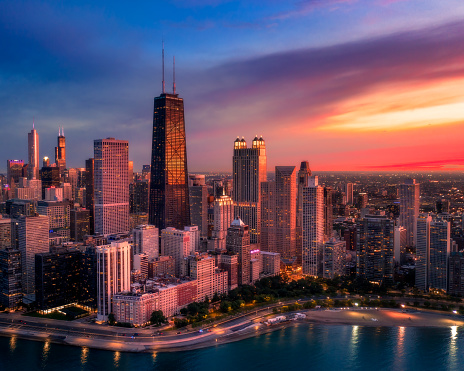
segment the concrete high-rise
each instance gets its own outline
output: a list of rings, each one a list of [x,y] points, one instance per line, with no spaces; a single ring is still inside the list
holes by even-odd
[[[381,284],[391,284],[393,280],[394,239],[394,221],[389,219],[385,216],[372,215],[368,215],[357,222],[357,275],[369,281]]]
[[[206,237],[208,234],[208,223],[207,219],[208,213],[208,192],[207,187],[205,183],[205,175],[189,175],[189,199],[190,209],[191,223],[198,226],[202,237]]]
[[[426,291],[433,289],[446,291],[448,288],[448,260],[450,253],[451,240],[450,239],[450,224],[449,222],[428,214],[420,214],[417,220],[416,268],[415,286],[421,290]]]
[[[308,161],[302,161],[297,176],[297,186],[296,219],[296,241],[295,246],[296,249],[297,263],[301,265],[302,263],[302,252],[303,230],[303,188],[308,187],[309,177],[311,176],[311,172]]]
[[[155,226],[149,225],[138,225],[133,231],[133,243],[134,241],[133,254],[135,255],[145,253],[150,261],[159,257],[159,230]]]
[[[238,217],[233,220],[227,231],[226,244],[227,251],[238,255],[238,285],[245,285],[250,284],[250,269],[251,253],[250,238],[249,227]]]
[[[190,219],[186,142],[183,98],[179,97],[177,93],[169,94],[165,93],[163,84],[163,93],[158,97],[154,97],[153,132],[151,166],[150,200],[149,209],[149,223],[156,226],[160,230],[170,227],[181,229],[191,224]]]
[[[416,239],[417,219],[419,215],[420,191],[420,185],[413,179],[407,179],[403,184],[399,185],[399,191],[400,211],[399,224],[405,228],[406,228],[406,246],[416,246]]]
[[[96,247],[97,265],[97,320],[102,321],[108,320],[108,316],[112,311],[112,296],[117,293],[130,291],[130,263],[131,259],[130,246],[127,241],[117,241],[107,245]],[[127,168],[125,174],[127,175]]]
[[[324,188],[318,184],[318,176],[308,178],[308,186],[302,188],[303,194],[302,227],[303,231],[302,246],[302,273],[316,277],[322,275],[322,252],[324,240]]]
[[[212,233],[212,238],[215,242],[214,247],[220,250],[226,250],[226,242],[227,230],[234,219],[234,207],[233,202],[230,196],[222,195],[214,199],[213,206],[214,223]]]
[[[39,179],[39,163],[40,159],[39,154],[39,136],[33,125],[33,128],[29,134],[28,132],[28,179]]]
[[[251,243],[260,243],[261,214],[261,183],[267,181],[267,159],[264,138],[255,137],[252,142],[252,148],[247,148],[246,140],[237,138],[234,143],[233,166],[233,199],[235,203],[235,216],[239,216],[244,223],[249,226],[250,240]]]
[[[94,233],[94,159],[90,158],[85,161],[85,207],[89,210],[90,234],[93,235]]]
[[[59,128],[59,134],[57,140],[57,147],[55,147],[55,161],[56,165],[60,170],[60,175],[66,168],[66,142],[63,128]]]
[[[95,233],[108,234],[125,232],[129,231],[129,191],[128,168],[128,141],[118,140],[111,138],[94,140],[94,207]]]
[[[46,216],[21,216],[18,220],[18,244],[21,255],[22,279],[22,286],[24,298],[29,301],[35,301],[35,254],[47,252],[49,251],[49,218]]]
[[[283,258],[289,259],[296,256],[296,168],[293,166],[276,166],[275,171],[275,182],[263,182],[261,188],[261,249],[265,251],[276,252],[280,254]]]
[[[161,255],[166,256],[172,256],[175,260],[175,274],[178,278],[182,272],[183,259],[188,256],[194,253],[194,237],[191,232],[184,230],[180,230],[170,227],[162,230],[161,233]]]
[[[353,183],[347,182],[344,186],[344,190],[346,198],[346,204],[349,205],[353,205],[354,201],[353,196]]]

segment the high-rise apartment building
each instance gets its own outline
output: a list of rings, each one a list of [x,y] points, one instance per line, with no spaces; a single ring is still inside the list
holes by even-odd
[[[28,132],[28,179],[39,179],[39,163],[40,159],[39,154],[39,136],[33,125],[33,128],[29,134]]]
[[[346,250],[346,245],[345,241],[336,240],[335,238],[331,238],[323,244],[323,278],[333,279],[337,276],[345,276]]]
[[[130,262],[131,256],[129,243],[126,241],[116,241],[108,245],[100,246],[96,248],[97,264],[97,309],[98,307],[97,318],[100,322],[108,320],[108,316],[112,311],[112,296],[117,293],[130,291]],[[127,176],[127,168],[126,170],[126,178]]]
[[[176,93],[170,94],[165,93],[163,88],[163,93],[158,97],[154,98],[153,131],[150,192],[149,223],[156,226],[160,230],[170,227],[182,229],[186,226],[191,225],[188,186],[188,180],[184,107],[183,100]]]
[[[148,213],[149,199],[149,180],[138,180],[129,184],[129,188],[130,192],[130,214]]]
[[[108,234],[125,232],[129,231],[129,191],[128,168],[128,141],[118,140],[111,138],[94,140],[94,207],[95,233]]]
[[[284,258],[289,259],[296,256],[296,213],[297,209],[296,204],[296,168],[293,166],[276,166],[275,171],[275,182],[261,182],[261,249],[265,251],[276,252],[280,254]]]
[[[79,242],[84,240],[85,235],[90,235],[90,213],[88,209],[78,207],[74,209],[70,210],[70,237],[71,241]]]
[[[333,189],[330,187],[324,187],[324,231],[325,239],[327,240],[331,238],[333,233],[333,205],[332,201],[333,195]]]
[[[161,256],[172,256],[175,260],[175,274],[178,278],[182,272],[183,259],[188,256],[194,253],[194,246],[193,237],[189,231],[183,230],[178,230],[169,226],[168,228],[161,230]]]
[[[8,218],[2,218],[0,215],[0,250],[9,248],[13,247],[12,234],[13,230],[12,229],[12,220]]]
[[[416,183],[415,179],[407,179],[403,184],[399,185],[399,191],[400,211],[399,224],[405,228],[406,228],[406,242],[407,246],[416,246],[416,237],[417,219],[419,215],[420,191],[420,187],[419,183]]]
[[[22,286],[24,297],[27,301],[35,301],[35,254],[47,252],[49,251],[49,218],[46,216],[21,216],[18,220],[18,244],[21,255],[22,277]]]
[[[138,225],[133,231],[133,253],[134,255],[143,253],[147,255],[149,261],[155,259],[159,257],[159,229],[152,225]]]
[[[64,238],[67,242],[70,238],[70,203],[66,201],[61,202],[57,201],[39,201],[37,207],[37,211],[40,215],[47,216],[49,220],[49,226],[50,234],[55,233]]]
[[[308,161],[302,161],[297,176],[297,183],[296,222],[296,241],[295,246],[297,259],[297,263],[301,265],[302,263],[302,252],[303,230],[303,188],[308,187],[309,177],[311,176],[311,172]]]
[[[227,230],[234,219],[234,207],[233,202],[230,196],[222,195],[214,199],[213,206],[214,223],[211,238],[216,241],[215,247],[220,250],[226,250],[226,242]]]
[[[55,162],[61,173],[66,169],[66,142],[63,128],[59,128],[59,134],[57,140],[57,147],[55,147]]]
[[[353,196],[353,183],[347,182],[344,186],[344,190],[346,198],[346,204],[349,205],[353,205],[354,201]]]
[[[55,188],[60,188],[61,184],[60,179],[60,171],[58,167],[43,167],[40,171],[40,178],[42,182],[42,199],[46,199],[45,190],[48,188],[54,187]]]
[[[250,284],[250,267],[251,253],[250,238],[249,227],[238,217],[233,220],[227,231],[226,244],[227,251],[238,255],[238,284],[243,285]]]
[[[416,267],[415,286],[424,291],[433,289],[446,291],[448,288],[448,259],[450,255],[450,248],[451,244],[450,235],[450,223],[440,218],[426,214],[420,214],[417,220]]]
[[[261,214],[261,183],[267,181],[267,159],[264,138],[255,137],[252,142],[252,148],[247,148],[246,140],[237,138],[234,143],[233,166],[233,199],[235,203],[235,216],[239,216],[244,223],[249,226],[250,240],[251,243],[260,243]]]
[[[302,246],[302,273],[316,277],[322,275],[322,253],[324,238],[324,188],[318,184],[318,176],[313,176],[308,179],[308,186],[302,188],[303,195],[302,226],[303,231]]]
[[[389,219],[385,216],[372,215],[368,215],[364,218],[360,219],[357,223],[357,275],[370,281],[379,284],[388,284],[393,282],[393,277],[394,237],[394,221]]]
[[[19,250],[8,248],[4,249],[0,249],[0,304],[5,307],[14,309],[18,306],[22,298],[22,279],[21,258],[21,254]]]
[[[94,233],[94,159],[90,158],[85,161],[85,207],[89,210],[90,216],[89,214],[90,224],[90,234],[93,235]]]

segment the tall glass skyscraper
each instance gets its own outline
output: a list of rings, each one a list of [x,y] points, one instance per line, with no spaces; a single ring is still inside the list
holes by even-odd
[[[176,94],[168,94],[163,92],[160,96],[154,98],[153,133],[151,168],[150,199],[149,210],[149,223],[158,227],[160,231],[168,227],[173,227],[177,229],[182,229],[190,224],[190,217],[187,162],[184,111],[183,99]]]

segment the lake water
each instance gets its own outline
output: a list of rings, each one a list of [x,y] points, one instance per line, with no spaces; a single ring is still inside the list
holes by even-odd
[[[297,324],[299,325],[238,342],[187,352],[141,354],[113,352],[9,338],[0,337],[0,370],[100,370],[173,370],[219,370],[223,371],[236,370],[370,370],[464,370],[464,329],[455,327],[445,328],[362,327],[358,326]]]

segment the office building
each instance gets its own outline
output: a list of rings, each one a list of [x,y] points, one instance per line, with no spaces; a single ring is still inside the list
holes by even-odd
[[[7,183],[11,186],[14,181],[15,184],[19,183],[19,178],[27,176],[28,175],[24,173],[24,161],[22,160],[7,160]]]
[[[59,169],[61,175],[63,172],[66,168],[66,142],[64,134],[64,130],[63,128],[59,128],[59,132],[57,140],[57,147],[55,147],[55,164]]]
[[[218,262],[217,263],[218,268],[226,272],[227,272],[227,276],[228,288],[229,291],[237,288],[238,284],[238,254],[228,253],[230,254],[223,254],[217,255]]]
[[[246,140],[237,138],[234,143],[233,164],[233,199],[235,204],[234,211],[234,215],[239,217],[249,227],[250,243],[260,243],[261,215],[261,183],[267,181],[267,161],[265,143],[263,138],[255,137],[252,143],[252,148],[247,148]]]
[[[33,125],[33,128],[29,134],[28,132],[28,179],[39,179],[39,163],[40,159],[39,154],[39,136]]]
[[[148,262],[148,277],[153,278],[159,276],[175,276],[175,259],[170,256],[161,256],[155,259]]]
[[[333,202],[332,204],[333,189],[330,187],[324,187],[324,232],[325,240],[327,240],[331,238],[333,233]]]
[[[170,227],[182,229],[186,226],[191,225],[189,199],[186,142],[183,99],[174,92],[168,95],[164,90],[160,96],[154,98],[153,131],[151,166],[150,198],[149,211],[149,223],[156,226],[160,230]]]
[[[393,280],[394,235],[394,222],[385,216],[373,215],[368,215],[364,218],[360,219],[357,223],[357,275],[369,281],[379,284],[391,284]]]
[[[37,210],[38,214],[43,216],[47,216],[49,220],[49,228],[50,234],[54,233],[62,237],[68,242],[70,238],[70,203],[65,201],[61,202],[57,201],[39,201],[38,203]]]
[[[129,191],[128,168],[128,155],[129,147],[127,141],[119,140],[112,138],[94,140],[94,211],[95,233],[107,234],[120,233],[129,231]]]
[[[449,259],[449,275],[448,294],[456,296],[464,296],[464,253],[460,252],[451,252]]]
[[[40,171],[40,178],[42,182],[42,199],[46,199],[46,189],[49,188],[57,188],[57,189],[61,187],[60,174],[59,168],[55,167],[43,167]]]
[[[344,191],[346,198],[346,204],[348,205],[352,205],[354,204],[353,191],[353,183],[347,182],[344,186]]]
[[[276,276],[280,274],[281,255],[278,253],[264,251],[260,251],[262,262],[262,274],[265,276]]]
[[[108,245],[100,246],[96,248],[97,266],[97,320],[102,321],[108,320],[108,316],[112,311],[112,296],[117,293],[130,291],[130,262],[131,256],[129,243],[126,241],[115,241]],[[127,169],[125,173],[127,179]]]
[[[84,208],[79,207],[74,209],[70,210],[70,240],[75,242],[79,242],[83,241],[85,236],[90,234],[90,211]]]
[[[149,180],[137,180],[137,181],[130,183],[129,187],[130,197],[129,201],[130,209],[130,214],[148,213],[149,199]]]
[[[408,247],[416,247],[416,237],[417,219],[419,215],[420,189],[420,185],[413,179],[407,179],[403,184],[399,185],[399,194],[400,208],[399,225],[404,227],[406,230],[406,243]]]
[[[322,253],[324,238],[324,188],[318,184],[318,176],[313,176],[308,179],[308,186],[302,188],[303,194],[302,226],[303,230],[302,249],[302,273],[308,275],[319,277],[322,275]]]
[[[8,218],[2,218],[0,213],[0,250],[5,249],[11,248],[13,247],[12,234],[12,220]]]
[[[22,287],[24,298],[27,302],[35,301],[35,255],[41,253],[49,252],[49,218],[46,216],[22,216],[18,218],[18,244],[21,255],[22,279]]]

